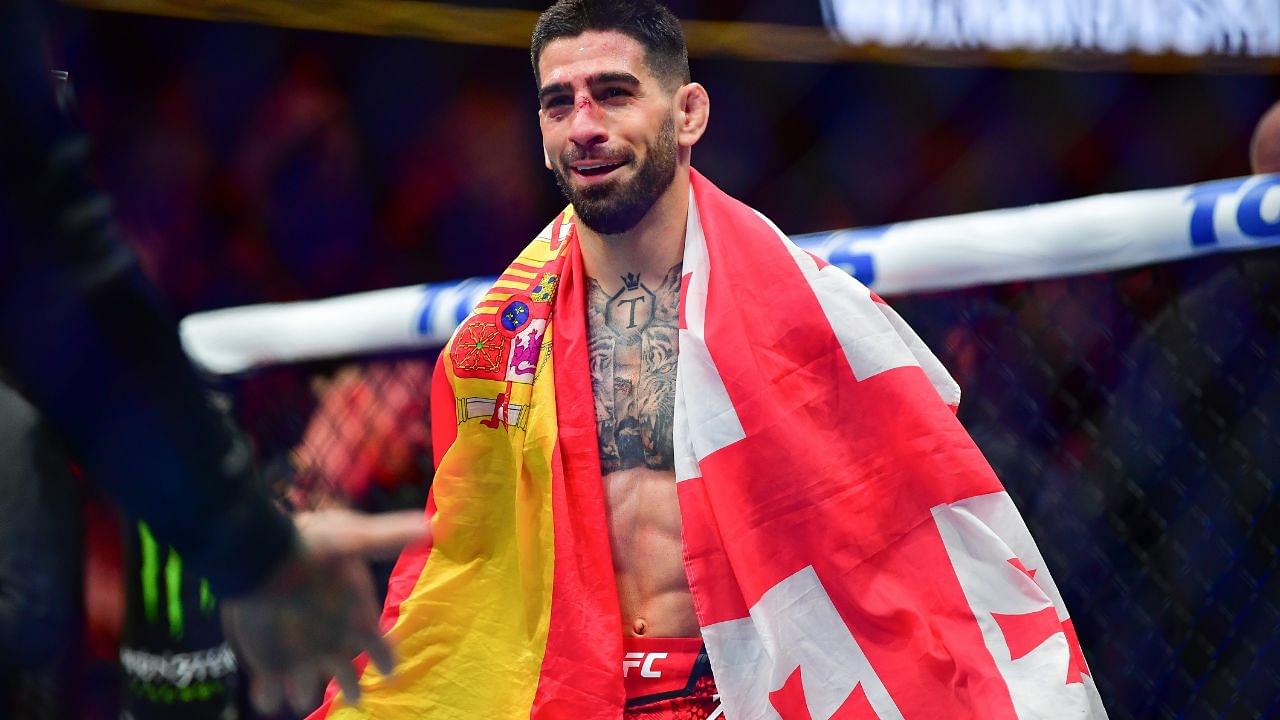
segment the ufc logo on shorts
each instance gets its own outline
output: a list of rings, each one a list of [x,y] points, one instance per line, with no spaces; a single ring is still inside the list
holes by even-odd
[[[642,652],[627,652],[622,663],[624,678],[628,677],[631,668],[639,668],[641,677],[648,678],[661,678],[661,672],[653,669],[653,662],[669,657],[667,652],[646,653]]]

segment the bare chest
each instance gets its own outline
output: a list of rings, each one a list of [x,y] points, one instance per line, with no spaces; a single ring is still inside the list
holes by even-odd
[[[604,475],[633,468],[670,471],[674,468],[673,425],[678,339],[678,309],[680,266],[673,267],[657,287],[650,287],[635,276],[624,276],[622,286],[611,293],[592,280],[588,297],[588,315],[590,342],[590,365],[602,471]]]

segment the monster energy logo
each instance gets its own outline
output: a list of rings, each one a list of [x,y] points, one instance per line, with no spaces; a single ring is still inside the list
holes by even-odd
[[[141,582],[144,613],[148,622],[154,624],[159,622],[159,602],[161,578],[160,547],[146,524],[139,521],[138,526],[141,548]],[[182,559],[175,549],[165,546],[166,556],[163,572],[168,628],[172,639],[180,640],[184,633],[184,608],[181,590],[183,576]],[[199,589],[199,606],[203,615],[210,616],[216,608],[216,599],[210,590],[207,580],[201,578]]]
[[[121,667],[128,676],[145,683],[159,683],[185,689],[195,683],[219,680],[236,672],[235,656],[225,642],[216,647],[196,652],[158,655],[141,650],[123,647],[120,652]]]

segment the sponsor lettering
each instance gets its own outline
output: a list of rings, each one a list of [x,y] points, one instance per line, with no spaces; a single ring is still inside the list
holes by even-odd
[[[632,668],[639,668],[641,677],[652,679],[662,677],[662,673],[652,668],[655,661],[668,658],[668,653],[664,652],[645,653],[641,652],[627,652],[623,661],[623,672],[624,678],[628,677]]]
[[[1280,213],[1274,209],[1280,205],[1273,201],[1269,208],[1263,208],[1268,194],[1274,192],[1280,195],[1280,175],[1264,176],[1258,182],[1251,182],[1253,178],[1238,178],[1201,184],[1191,187],[1187,197],[1193,206],[1190,223],[1191,244],[1196,249],[1218,244],[1221,239],[1217,230],[1216,223],[1219,207],[1224,207],[1224,198],[1236,201],[1236,211],[1233,218],[1235,226],[1243,236],[1252,240],[1272,240],[1280,238]]]
[[[213,648],[187,653],[165,653],[160,655],[126,647],[120,650],[120,663],[125,675],[148,684],[160,682],[180,688],[188,687],[193,683],[220,679],[236,673],[236,659],[228,645],[224,643]]]
[[[893,226],[878,226],[880,227],[862,228],[838,233],[838,241],[830,251],[827,261],[848,273],[865,285],[869,287],[875,283],[877,274],[874,256],[866,250],[866,241],[880,240]]]

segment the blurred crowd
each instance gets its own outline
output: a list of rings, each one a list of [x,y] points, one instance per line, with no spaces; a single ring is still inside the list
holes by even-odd
[[[534,92],[526,51],[69,11],[64,44],[86,124],[96,139],[97,166],[153,276],[180,313],[251,302],[322,297],[337,293],[492,273],[564,204],[541,163]],[[694,59],[693,74],[709,88],[716,118],[694,161],[715,182],[796,233],[889,222],[1246,174],[1248,133],[1276,92],[1273,79],[1255,76],[1136,75],[852,64],[818,65]],[[737,9],[753,19],[799,20],[775,8],[765,11],[703,3],[689,11],[720,18]]]

